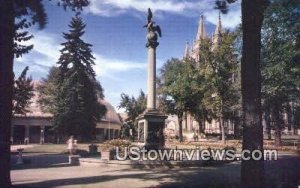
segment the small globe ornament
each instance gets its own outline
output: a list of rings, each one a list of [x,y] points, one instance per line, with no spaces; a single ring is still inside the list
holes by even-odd
[[[159,45],[158,41],[157,43],[158,37],[157,33],[153,31],[149,31],[146,38],[147,38],[147,42],[146,47],[149,48],[147,47],[155,48]]]
[[[150,41],[157,41],[158,37],[156,33],[152,31],[151,31],[149,32],[148,32],[147,36],[147,40]]]

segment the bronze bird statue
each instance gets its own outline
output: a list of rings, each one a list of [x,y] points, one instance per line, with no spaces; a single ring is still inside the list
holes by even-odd
[[[152,21],[153,16],[152,12],[150,8],[148,8],[147,24],[142,27],[146,28],[147,26],[149,32],[150,31],[157,32],[160,37],[162,36],[161,29],[158,25],[154,25],[155,23],[156,22]]]
[[[148,8],[148,15],[147,20],[147,24],[142,27],[145,27],[143,28],[148,27],[148,25],[152,20],[153,15],[151,10],[152,9]]]

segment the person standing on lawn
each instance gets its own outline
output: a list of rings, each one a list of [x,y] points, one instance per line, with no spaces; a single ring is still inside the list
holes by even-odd
[[[73,155],[74,149],[74,137],[72,136],[71,135],[67,142],[67,146],[69,151],[69,155]]]

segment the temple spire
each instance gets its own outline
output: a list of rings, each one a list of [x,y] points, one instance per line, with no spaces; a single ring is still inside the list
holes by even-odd
[[[220,44],[221,43],[222,31],[222,25],[220,11],[219,14],[218,22],[217,22],[215,31],[213,35],[212,42],[213,43],[212,46],[213,44],[212,49],[213,49],[217,48]]]
[[[203,39],[207,38],[205,29],[204,24],[204,17],[202,14],[200,17],[196,39],[193,45],[193,50],[191,56],[194,60],[198,61],[199,59],[200,47]]]
[[[201,14],[199,22],[197,35],[196,39],[197,41],[205,38],[206,36],[204,25],[204,16],[202,15]]]
[[[222,30],[221,16],[219,11],[219,13],[218,22],[216,27],[215,34],[216,35],[217,34],[221,34]]]
[[[183,59],[188,59],[190,55],[190,48],[188,40],[186,43],[184,54]]]

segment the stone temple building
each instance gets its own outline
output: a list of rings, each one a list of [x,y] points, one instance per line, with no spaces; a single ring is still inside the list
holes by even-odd
[[[222,26],[221,17],[219,14],[219,18],[216,24],[215,32],[210,36],[206,33],[205,24],[205,20],[203,16],[200,17],[197,35],[191,46],[187,41],[184,51],[183,59],[193,58],[197,63],[200,59],[199,55],[202,39],[211,39],[212,50],[216,49],[221,44],[222,40],[222,31],[223,33]],[[183,122],[183,135],[189,140],[193,139],[194,133],[199,133],[199,125],[190,114],[187,113]],[[165,130],[167,135],[173,136],[178,135],[179,130],[178,119],[176,115],[169,115],[166,121],[166,128]],[[298,129],[291,123],[293,119],[293,114],[284,113],[284,122],[287,127],[283,129],[282,134],[291,135],[300,134],[300,129]],[[221,134],[220,127],[218,120],[212,120],[212,123],[206,122],[205,123],[204,131],[206,135],[216,135]],[[225,133],[228,136],[234,135],[235,133],[239,134],[240,130],[235,127],[235,123],[229,120],[224,121]],[[264,134],[268,135],[267,134],[266,121],[263,115],[262,123],[264,130]],[[274,130],[271,130],[272,135],[274,134]]]
[[[52,117],[52,114],[43,112],[38,102],[38,93],[36,89],[40,81],[34,81],[34,95],[31,100],[31,103],[28,109],[30,111],[24,115],[16,114],[13,116],[11,130],[11,142],[15,144],[42,143],[53,143],[57,141],[53,132],[51,129],[52,127],[51,121]],[[118,138],[119,136],[122,124],[117,113],[114,108],[110,103],[105,100],[100,100],[99,102],[105,105],[107,109],[107,112],[100,122],[97,122],[96,129],[96,139],[100,141],[107,139],[111,139]]]
[[[223,33],[222,26],[221,17],[220,15],[214,32],[211,37],[207,34],[205,26],[205,20],[202,14],[199,21],[197,34],[195,39],[191,45],[187,41],[184,51],[183,59],[193,59],[198,63],[200,59],[199,55],[201,44],[203,39],[211,39],[212,50],[216,49],[221,43],[222,39],[222,31]],[[189,139],[193,138],[194,133],[199,133],[199,125],[197,121],[188,113],[187,113],[183,122],[183,134]],[[176,115],[170,115],[166,121],[166,133],[172,135],[178,134],[179,128],[178,119]],[[220,128],[218,120],[214,120],[210,123],[205,121],[205,134],[220,134]],[[228,135],[234,135],[234,126],[233,122],[226,121],[224,122],[225,128],[225,133]]]

